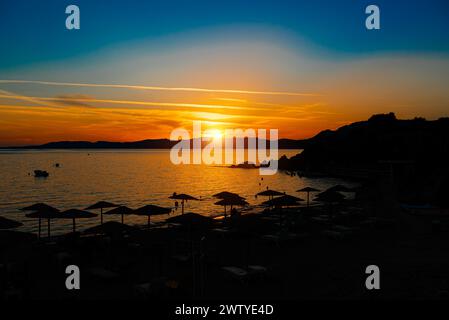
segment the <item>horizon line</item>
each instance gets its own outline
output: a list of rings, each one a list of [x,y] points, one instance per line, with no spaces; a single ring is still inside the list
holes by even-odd
[[[125,141],[117,141],[99,140],[95,141],[89,140],[63,140],[44,142],[39,144],[35,144],[8,146],[4,146],[0,145],[0,149],[30,147],[38,147],[54,143],[89,143],[93,144],[98,143],[120,143],[124,144],[129,143],[135,143],[148,141],[152,141],[165,140],[170,142],[191,141],[200,138],[195,138],[175,140],[171,140],[170,138],[152,138],[139,140]],[[275,140],[266,139],[262,139],[255,137],[256,140],[266,140],[267,142],[272,141],[289,140],[299,142],[313,138],[313,135],[312,137],[300,139],[292,138],[279,138]],[[210,140],[210,137],[201,137],[201,139],[205,138]],[[207,143],[212,141],[201,141]],[[249,139],[245,135],[244,139]],[[237,139],[237,136],[232,138]]]

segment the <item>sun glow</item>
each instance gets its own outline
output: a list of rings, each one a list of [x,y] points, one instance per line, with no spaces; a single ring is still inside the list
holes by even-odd
[[[207,138],[218,139],[216,140],[222,139],[223,135],[223,134],[220,130],[216,129],[208,129],[210,130],[206,130],[206,131],[203,135],[203,137]]]

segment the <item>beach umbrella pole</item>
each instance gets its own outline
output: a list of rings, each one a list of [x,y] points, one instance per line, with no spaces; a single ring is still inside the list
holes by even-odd
[[[122,213],[121,217],[121,221],[123,225],[124,223],[124,216]]]
[[[50,219],[48,219],[47,224],[47,230],[48,238],[50,238]]]
[[[39,222],[38,235],[39,240],[41,236],[41,218],[39,218]]]
[[[182,210],[182,214],[184,214],[184,200],[181,201]]]
[[[101,224],[103,224],[103,208],[100,208],[100,211],[101,215],[100,213],[101,219],[100,217],[101,221]]]
[[[282,206],[279,206],[279,220],[280,226],[282,229]]]
[[[76,229],[75,224],[75,218],[73,218],[72,223],[73,228],[73,232],[75,232]]]

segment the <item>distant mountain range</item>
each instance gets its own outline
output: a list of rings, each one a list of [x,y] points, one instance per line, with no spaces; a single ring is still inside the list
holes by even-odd
[[[3,147],[3,149],[169,149],[179,142],[177,141],[172,141],[168,139],[148,139],[134,142],[119,142],[99,141],[95,142],[83,141],[66,141],[52,142],[40,145],[36,145],[15,147]],[[307,140],[279,139],[278,144],[279,149],[303,149],[307,143]],[[247,139],[245,139],[245,148],[247,148]],[[203,142],[203,146],[209,143],[210,142]],[[235,140],[234,145],[235,147]]]

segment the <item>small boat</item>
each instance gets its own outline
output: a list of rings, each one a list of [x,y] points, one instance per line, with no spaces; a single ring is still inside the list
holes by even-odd
[[[249,169],[253,169],[266,168],[270,167],[270,161],[264,161],[258,165],[255,164],[248,161],[243,161],[245,162],[236,165],[232,165],[228,168],[232,168]]]
[[[48,177],[49,175],[50,174],[46,171],[42,170],[34,170],[34,176],[37,177]]]
[[[257,169],[260,167],[252,163],[251,163],[247,161],[243,162],[245,163],[241,163],[236,165],[231,165],[230,168],[234,168],[249,169]]]
[[[264,161],[260,164],[260,168],[269,168],[270,166],[270,161],[266,162],[268,161]]]

